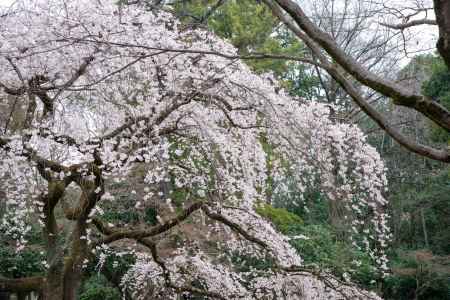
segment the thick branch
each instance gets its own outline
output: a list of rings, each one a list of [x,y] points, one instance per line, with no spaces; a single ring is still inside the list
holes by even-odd
[[[122,230],[115,231],[111,234],[97,242],[95,245],[112,243],[112,242],[123,239],[133,239],[137,240],[142,239],[148,237],[157,235],[167,231],[176,226],[187,219],[191,214],[198,210],[203,206],[203,202],[196,202],[187,208],[180,214],[176,217],[160,225],[158,225],[148,229]]]
[[[0,277],[0,291],[15,292],[22,292],[41,291],[45,280],[43,277],[32,277],[15,279],[3,278]]]
[[[342,87],[351,97],[359,107],[398,143],[414,153],[437,160],[449,163],[450,161],[450,152],[446,150],[435,149],[415,142],[414,140],[403,135],[396,127],[392,125],[386,117],[375,109],[371,104],[369,104],[349,80],[334,67],[327,69],[329,73]]]
[[[288,13],[299,27],[302,30],[313,40],[319,45],[347,72],[357,80],[363,84],[388,97],[392,98],[397,105],[410,107],[420,112],[435,122],[440,126],[450,132],[450,112],[441,105],[429,98],[419,94],[414,93],[412,90],[393,82],[384,79],[371,72],[354,59],[346,54],[336,43],[330,35],[322,30],[311,21],[296,2],[291,0],[274,0],[282,9]],[[273,7],[272,0],[264,0],[268,5]],[[450,61],[450,53],[449,55],[449,63]]]
[[[403,135],[393,126],[392,126],[387,118],[376,110],[371,104],[367,102],[357,89],[353,85],[351,81],[337,69],[335,65],[330,63],[314,41],[303,33],[282,11],[279,6],[269,1],[266,1],[267,5],[271,8],[274,14],[281,20],[301,39],[305,42],[305,43],[322,63],[323,67],[333,78],[335,80],[340,83],[343,88],[352,98],[358,106],[397,142],[409,150],[420,155],[444,162],[450,162],[450,155],[448,150],[444,150],[436,149],[423,145],[417,143]]]
[[[3,88],[4,92],[10,95],[16,96],[20,96],[25,94],[26,90],[25,87],[21,86],[20,88],[12,88],[8,87],[4,84],[0,82],[0,87]]]

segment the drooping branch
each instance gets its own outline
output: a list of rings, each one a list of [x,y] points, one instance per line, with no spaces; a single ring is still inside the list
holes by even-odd
[[[199,54],[216,56],[225,58],[231,60],[249,60],[266,59],[283,60],[287,60],[307,63],[320,66],[320,63],[308,58],[304,57],[291,55],[266,53],[252,52],[245,55],[237,55],[224,53],[216,51],[205,50],[199,49],[183,49],[162,47],[158,47],[145,45],[120,42],[105,42],[94,40],[88,39],[84,39],[83,42],[97,44],[102,44],[126,48],[133,48],[146,50],[151,51],[162,51],[159,53],[168,53],[191,54]],[[151,54],[147,56],[151,56],[155,54]]]
[[[155,167],[155,180],[161,179],[159,169],[161,166],[163,170],[161,173],[165,172],[166,160],[166,154],[169,154],[169,160],[172,152],[172,145],[176,143],[162,138],[161,140],[153,138],[153,133],[161,134],[160,126],[153,126],[160,121],[162,129],[172,133],[178,122],[173,119],[182,117],[184,121],[181,126],[199,129],[199,131],[189,130],[188,135],[193,135],[193,143],[185,140],[180,141],[183,145],[189,145],[190,148],[192,144],[193,156],[187,155],[194,158],[198,155],[201,160],[201,155],[208,151],[207,156],[211,160],[199,166],[193,160],[192,163],[181,158],[179,161],[186,164],[188,168],[192,166],[193,171],[189,173],[181,172],[173,175],[170,172],[172,167],[169,165],[168,177],[164,174],[163,178],[181,178],[182,175],[186,181],[186,187],[199,185],[200,191],[203,191],[203,187],[225,195],[238,195],[242,185],[247,185],[242,193],[242,200],[249,204],[264,193],[257,190],[264,184],[258,181],[263,178],[257,175],[265,173],[265,155],[260,147],[259,135],[252,130],[247,131],[249,134],[238,135],[241,131],[229,132],[222,122],[230,119],[227,114],[225,117],[218,113],[215,105],[219,105],[225,114],[233,109],[244,111],[243,114],[247,114],[245,111],[253,102],[256,108],[250,108],[248,112],[248,118],[243,117],[229,122],[239,124],[240,120],[255,120],[258,116],[258,105],[263,101],[258,101],[252,95],[267,95],[267,98],[260,99],[274,99],[276,103],[276,89],[264,77],[260,80],[250,73],[247,68],[241,64],[235,64],[235,61],[218,60],[217,66],[212,60],[207,63],[209,65],[204,70],[202,63],[195,62],[190,65],[193,54],[185,60],[179,59],[182,55],[167,56],[166,58],[171,62],[167,64],[168,70],[163,70],[167,77],[163,74],[160,79],[164,83],[164,80],[167,80],[168,84],[163,85],[167,89],[173,84],[173,89],[161,91],[165,93],[156,93],[153,98],[153,94],[146,95],[147,87],[143,88],[140,81],[146,81],[153,76],[153,70],[149,71],[143,62],[138,65],[145,68],[141,78],[139,75],[140,68],[128,70],[131,72],[124,74],[124,78],[115,78],[118,82],[111,80],[104,91],[101,91],[101,100],[118,91],[117,96],[125,96],[124,104],[114,101],[117,99],[113,96],[113,103],[119,106],[131,109],[125,113],[129,119],[126,120],[127,126],[121,127],[120,124],[117,125],[122,129],[117,131],[115,135],[108,137],[108,139],[122,140],[119,141],[119,146],[111,149],[109,143],[102,145],[101,133],[93,133],[98,134],[100,138],[87,140],[93,143],[93,147],[88,146],[86,142],[78,142],[76,139],[72,140],[63,136],[56,137],[64,143],[79,143],[82,149],[90,148],[85,153],[86,157],[72,156],[75,159],[92,160],[91,153],[94,161],[80,165],[78,170],[75,166],[65,167],[65,165],[73,162],[72,159],[67,159],[65,161],[56,159],[47,161],[38,157],[39,152],[43,157],[49,157],[45,148],[42,150],[36,146],[36,151],[29,151],[34,162],[37,159],[42,160],[38,164],[41,174],[53,184],[67,184],[66,179],[71,179],[81,187],[82,196],[73,210],[69,211],[67,215],[69,219],[76,222],[71,222],[71,227],[65,227],[71,234],[66,244],[67,248],[58,256],[64,268],[58,268],[58,274],[55,271],[52,277],[54,284],[51,284],[50,276],[47,276],[48,287],[45,288],[51,292],[56,291],[53,287],[57,287],[60,290],[61,282],[63,282],[64,297],[57,295],[54,299],[76,299],[74,291],[80,283],[84,271],[81,269],[85,262],[84,259],[90,257],[90,243],[93,241],[94,247],[100,243],[110,243],[123,238],[132,238],[140,242],[148,244],[155,259],[162,266],[164,261],[158,258],[156,246],[152,239],[160,239],[159,233],[165,233],[189,218],[189,216],[201,208],[202,204],[193,204],[180,214],[155,227],[118,228],[116,226],[109,227],[96,219],[93,221],[94,224],[104,236],[98,243],[90,239],[94,236],[90,235],[87,227],[89,226],[89,220],[95,211],[95,206],[99,201],[104,189],[103,180],[121,173],[124,177],[129,170],[130,162],[138,158],[134,157],[135,152],[131,152],[142,144],[144,149],[138,149],[136,156],[147,154],[145,151],[155,145],[154,149],[148,151],[150,160],[155,158],[155,163],[151,163],[147,179],[150,178]],[[277,234],[272,227],[264,227],[269,223],[261,223],[263,228],[257,228],[257,225],[253,227],[238,217],[225,214],[224,216],[219,215],[221,213],[215,210],[211,206],[210,217],[232,228],[241,237],[239,242],[245,242],[244,238],[254,244],[259,244],[262,247],[266,246],[273,249],[274,253],[278,253],[288,258],[291,257],[291,263],[296,265],[300,259],[292,249],[283,243],[285,240],[284,237]],[[212,289],[216,294],[206,293],[212,287],[199,287],[191,281],[175,283],[183,286],[172,288],[181,293],[185,292],[188,293],[202,294],[211,298],[228,298],[234,299],[235,297],[229,297],[232,293],[239,293],[240,290],[227,292],[226,296],[219,295],[223,291],[219,289]],[[133,51],[112,51],[108,55],[95,61],[98,62],[99,78],[106,73],[109,75],[116,66],[115,60],[122,61],[122,57],[129,57],[128,54]],[[125,36],[119,35],[121,31],[121,23],[116,23],[116,18],[111,18],[115,20],[105,28],[117,29],[117,38],[114,39],[139,43],[139,38],[147,24],[133,35],[136,39],[126,39]],[[212,99],[211,97],[208,82],[215,82],[216,79],[222,83],[212,91],[224,100]],[[50,62],[48,68],[58,70],[58,68],[73,69],[66,65],[59,66],[60,56],[50,57],[55,60]],[[192,101],[197,101],[196,105],[189,105],[180,109],[176,105],[181,104],[184,105],[185,96],[192,96]],[[244,89],[233,89],[235,81],[238,81],[244,86],[247,85],[253,88],[247,88],[255,90],[251,94]],[[133,90],[144,89],[138,93],[132,92],[134,98],[136,94],[138,105],[136,107],[134,101],[128,99],[128,88]],[[32,141],[36,140],[43,143],[55,137],[51,133],[47,136],[48,138],[39,140],[39,137],[34,136],[34,133],[29,133],[33,137],[27,140]],[[280,105],[290,107],[291,101],[281,93],[278,93],[278,96],[283,96],[280,100]],[[166,38],[169,39],[173,35],[163,30],[161,41],[163,45]],[[144,119],[136,125],[136,120],[129,115],[145,115]],[[103,152],[105,161],[113,161],[112,165],[108,166],[102,163],[99,152]],[[253,169],[252,166],[258,164],[254,172],[241,172],[241,170],[236,170],[242,166],[242,168]],[[68,94],[67,100],[76,101],[81,94],[74,93],[75,95]],[[97,18],[103,21],[105,18],[100,18],[103,14],[97,15],[93,14],[92,23],[96,24]],[[142,107],[139,106],[141,92],[146,102]],[[259,229],[267,229],[267,233],[272,235],[259,235]],[[178,156],[180,150],[187,154],[188,152],[185,149],[175,149],[173,153]],[[179,100],[171,97],[178,95],[172,91],[181,91],[179,95],[183,96]],[[78,54],[73,57],[74,60],[68,58],[67,61],[79,61],[80,57]],[[171,265],[168,259],[167,266],[171,270],[178,267],[176,265]],[[157,108],[161,108],[163,106],[170,109],[168,111],[159,111]],[[39,122],[46,121],[38,118],[33,123],[39,126]],[[126,27],[125,33],[132,32],[132,26]],[[39,86],[42,90],[53,80]],[[108,107],[99,107],[104,109],[103,113],[109,114]],[[229,74],[225,68],[231,65],[233,68]],[[233,143],[242,137],[245,143]],[[65,114],[54,114],[56,118],[60,117],[65,118]],[[198,80],[200,76],[208,76],[204,74],[212,74],[207,78]],[[107,133],[114,132],[116,126],[108,129]],[[97,104],[96,100],[98,94],[93,94],[92,99]],[[81,48],[80,54],[84,55],[86,48]],[[193,93],[192,91],[206,91],[202,96],[200,92]],[[243,74],[238,73],[240,67],[243,67]],[[154,91],[157,86],[148,89],[149,92]],[[253,250],[259,250],[260,247],[249,247]],[[246,78],[254,79],[251,83],[246,81]],[[109,173],[109,166],[116,172]],[[212,129],[217,131],[218,135],[208,130]],[[122,83],[127,87],[123,92],[122,89]],[[54,143],[46,144],[51,148],[54,146]],[[192,66],[191,73],[185,71]],[[175,68],[172,68],[172,62],[177,64]],[[46,90],[50,96],[53,90]],[[293,109],[299,103],[293,102]],[[75,174],[73,178],[65,173]],[[34,147],[33,141],[27,146]],[[76,46],[84,47],[83,42]],[[244,243],[239,243],[240,245],[229,245],[232,246],[242,246]],[[169,30],[175,34],[175,28]],[[176,112],[173,115],[170,110],[173,109]],[[12,138],[15,141],[21,142],[19,139]],[[151,41],[143,41],[151,45]],[[241,185],[240,177],[244,177]],[[149,182],[150,180],[145,180],[146,183],[154,184]],[[186,257],[188,265],[189,264],[189,257]],[[166,19],[161,20],[166,25]],[[151,32],[157,33],[157,28]],[[80,132],[84,137],[86,132]],[[216,178],[222,179],[216,183]],[[35,164],[31,162],[31,167],[34,167]],[[42,63],[46,66],[47,60]],[[137,85],[128,85],[136,82]],[[214,174],[208,172],[209,168]],[[201,82],[206,83],[205,85],[199,84]],[[223,46],[221,42],[217,46]],[[15,143],[11,143],[11,149]],[[275,246],[283,246],[281,249]],[[160,272],[159,268],[156,266],[157,271]],[[274,273],[268,270],[270,275]],[[74,127],[75,132],[79,129]],[[99,26],[98,28],[104,28],[104,26]],[[199,56],[201,60],[205,57]],[[162,63],[167,60],[163,58]],[[229,77],[234,78],[234,80],[230,80]],[[65,25],[56,24],[59,26],[65,26]],[[284,130],[286,127],[279,127]],[[122,161],[124,168],[121,168]],[[102,178],[102,171],[105,177]],[[38,185],[43,181],[39,180]],[[147,201],[147,197],[144,198],[144,201]],[[272,289],[272,286],[268,286],[269,289]],[[87,2],[83,6],[90,4]],[[140,17],[142,12],[138,12]],[[274,237],[270,239],[264,237]],[[182,38],[179,41],[182,44]],[[186,118],[181,116],[190,116]],[[288,261],[279,259],[279,261]],[[80,24],[84,24],[82,20]],[[175,43],[167,43],[171,45]],[[177,73],[179,69],[181,73]],[[150,134],[146,134],[149,130]],[[206,277],[210,276],[206,273]],[[102,73],[103,68],[105,73]],[[200,103],[205,100],[205,103]],[[170,126],[175,123],[175,126]],[[115,117],[110,115],[108,117]]]
[[[238,224],[234,222],[233,222],[222,215],[218,213],[212,212],[207,206],[203,206],[202,209],[208,217],[219,222],[224,224],[231,228],[234,231],[245,238],[247,240],[251,242],[256,244],[265,249],[268,249],[268,245],[263,241],[251,235]]]
[[[179,286],[173,283],[170,277],[170,271],[161,257],[159,256],[156,244],[147,238],[145,239],[140,239],[136,240],[141,244],[149,248],[153,259],[158,266],[162,269],[165,283],[166,287],[174,290],[177,294],[190,293],[196,295],[206,296],[213,299],[218,299],[224,300],[228,299],[224,297],[221,294],[212,292],[205,290],[200,289],[191,285],[187,285]]]
[[[293,265],[286,267],[280,265],[273,261],[273,265],[271,268],[273,272],[291,276],[299,275],[313,276],[323,282],[325,286],[334,290],[341,295],[344,299],[348,299],[350,300],[352,295],[348,295],[346,288],[353,292],[356,291],[361,294],[367,296],[367,299],[371,299],[370,295],[364,293],[362,289],[355,289],[356,285],[352,283],[346,283],[341,281],[332,275],[321,271],[315,268]],[[256,244],[268,251],[270,251],[267,243],[249,233],[241,226],[219,213],[211,211],[208,206],[203,206],[202,209],[208,217],[225,225],[251,243]]]

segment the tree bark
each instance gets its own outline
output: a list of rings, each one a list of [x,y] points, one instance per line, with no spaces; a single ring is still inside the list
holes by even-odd
[[[82,267],[83,261],[87,252],[86,240],[81,238],[86,235],[86,223],[83,217],[77,221],[76,226],[72,235],[72,239],[71,252],[69,257],[65,261],[64,271],[63,290],[63,300],[76,300],[77,298],[79,288],[81,284],[82,276]]]
[[[76,300],[77,298],[79,288],[81,284],[81,265],[77,264],[73,259],[67,267],[66,265],[66,269],[64,279],[64,287],[63,292],[64,290],[63,300]]]
[[[52,267],[49,271],[47,275],[46,281],[44,287],[42,297],[43,295],[43,300],[62,300],[63,298],[62,279],[62,273],[60,268]]]
[[[445,63],[450,70],[450,1],[446,0],[434,0],[434,8],[436,16],[436,20],[439,28],[439,38],[437,44],[437,48]]]
[[[47,260],[49,267],[46,277],[46,281],[44,286],[43,297],[44,300],[61,300],[63,295],[63,268],[64,264],[63,259],[63,249],[58,244],[58,237],[59,235],[57,222],[54,211],[56,205],[63,195],[66,187],[60,182],[54,180],[48,181],[48,193],[43,195],[41,199],[45,203],[44,210],[45,217],[44,221],[45,225],[43,232],[46,240]]]
[[[0,291],[5,292],[11,292],[15,293],[24,292],[41,291],[44,283],[45,282],[44,277],[28,277],[26,278],[13,279],[5,278],[0,278]]]
[[[54,266],[53,270],[49,270],[44,287],[43,292],[43,300],[76,300],[77,298],[79,288],[81,284],[82,277],[82,273],[81,264],[78,260],[69,257],[64,259],[64,266],[62,260],[58,267]]]

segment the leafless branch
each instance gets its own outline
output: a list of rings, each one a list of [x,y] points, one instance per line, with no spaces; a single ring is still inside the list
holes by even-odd
[[[437,24],[436,20],[425,19],[421,19],[419,20],[415,20],[408,22],[396,24],[382,23],[380,23],[380,25],[393,29],[400,30],[404,30],[404,29],[416,26],[425,25],[437,25]]]

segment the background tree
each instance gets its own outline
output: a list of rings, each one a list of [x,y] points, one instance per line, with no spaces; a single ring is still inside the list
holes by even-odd
[[[306,51],[305,46],[282,25],[263,4],[250,0],[240,1],[182,1],[173,1],[175,11],[188,26],[205,26],[221,37],[227,40],[237,48],[240,55],[262,54],[267,53],[282,56],[290,56]],[[278,58],[253,59],[246,59],[246,63],[257,73],[272,72],[280,82],[283,87],[292,94],[309,100],[316,99],[320,96],[318,77],[314,75],[314,70],[309,66],[302,63],[290,61]]]

